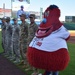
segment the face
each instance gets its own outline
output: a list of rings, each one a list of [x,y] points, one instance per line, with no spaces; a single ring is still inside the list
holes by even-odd
[[[15,20],[14,23],[17,23],[17,20]]]
[[[60,11],[57,7],[53,6],[55,7],[52,6],[52,8],[49,7],[45,10],[44,15],[44,21],[42,21],[40,25],[36,34],[37,37],[42,38],[40,37],[45,37],[51,34],[52,32],[53,30],[54,32],[54,26],[56,29],[56,25],[61,22],[59,22]]]
[[[22,11],[24,8],[21,8]]]
[[[35,18],[34,17],[30,17],[30,21],[31,23],[35,21]]]
[[[44,18],[45,22],[41,22],[40,26],[37,32],[36,36],[39,37],[39,38],[48,36],[52,31],[53,27],[52,26],[51,19],[52,17],[51,12],[48,8],[44,13]]]
[[[25,21],[25,17],[24,16],[20,16],[20,20],[23,21]]]

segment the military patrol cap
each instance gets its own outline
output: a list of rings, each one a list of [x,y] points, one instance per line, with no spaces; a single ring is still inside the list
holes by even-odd
[[[26,14],[22,14],[18,16],[22,17],[25,17],[26,19]]]
[[[0,20],[6,20],[7,17],[4,17]]]
[[[11,19],[14,21],[15,21],[18,19],[16,18]]]
[[[10,21],[10,17],[7,17],[6,20],[6,22],[9,22]]]
[[[35,14],[30,14],[29,18],[35,18]]]

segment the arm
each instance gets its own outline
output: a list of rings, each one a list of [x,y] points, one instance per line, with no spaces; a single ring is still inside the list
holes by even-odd
[[[70,37],[70,34],[68,30],[63,26],[61,29],[60,33],[61,33],[59,36],[67,41]]]

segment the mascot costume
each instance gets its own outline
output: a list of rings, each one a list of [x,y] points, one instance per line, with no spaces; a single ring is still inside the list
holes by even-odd
[[[58,6],[54,5],[50,5],[45,11],[44,14],[44,18],[39,27],[38,28],[37,33],[36,31],[35,36],[31,42],[28,48],[27,57],[30,65],[35,67],[36,68],[45,70],[45,71],[44,75],[58,75],[58,72],[64,70],[68,65],[70,58],[68,50],[66,41],[67,41],[70,36],[69,32],[68,31],[63,25],[60,21],[59,19],[60,15],[60,8],[59,10]]]

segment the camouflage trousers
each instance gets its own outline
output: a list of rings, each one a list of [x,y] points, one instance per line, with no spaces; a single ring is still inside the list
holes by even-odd
[[[20,51],[20,45],[19,40],[15,39],[14,41],[13,39],[13,50],[15,57],[15,58],[19,58],[19,60],[21,56]]]
[[[8,56],[12,57],[13,55],[13,43],[11,38],[9,38],[11,37],[7,38],[6,43],[6,51],[8,55]]]
[[[24,64],[28,64],[26,55],[27,51],[27,46],[28,48],[27,43],[23,42],[21,42],[20,45],[20,50],[21,56],[24,61]]]

